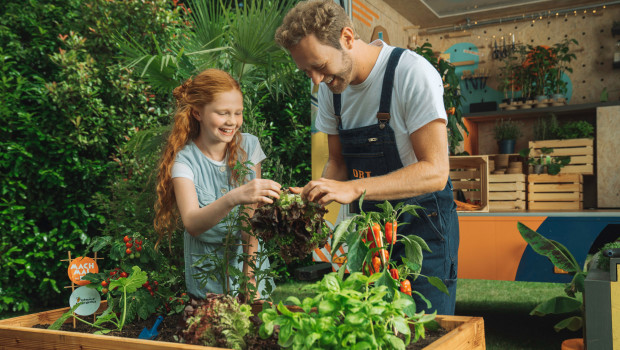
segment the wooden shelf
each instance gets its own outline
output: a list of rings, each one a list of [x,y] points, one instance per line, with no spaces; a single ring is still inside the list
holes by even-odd
[[[615,106],[620,105],[620,101],[610,101],[612,102],[599,103],[577,104],[571,104],[563,106],[553,107],[511,110],[507,111],[499,111],[465,114],[462,117],[469,121],[476,123],[480,122],[493,121],[499,118],[509,118],[513,120],[535,118],[552,113],[556,114],[558,116],[581,115],[588,112],[595,113],[597,107]]]

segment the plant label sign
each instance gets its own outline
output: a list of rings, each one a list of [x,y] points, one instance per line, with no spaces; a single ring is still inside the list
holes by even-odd
[[[69,277],[72,282],[78,285],[83,286],[90,283],[90,281],[80,279],[88,273],[98,273],[98,266],[95,260],[91,258],[87,257],[77,257],[71,261],[69,265],[68,272]]]
[[[85,286],[83,286],[76,289],[71,295],[69,301],[70,307],[74,306],[79,302],[83,303],[74,311],[77,315],[85,316],[91,315],[96,312],[100,305],[101,301],[100,295],[96,289],[89,288]]]

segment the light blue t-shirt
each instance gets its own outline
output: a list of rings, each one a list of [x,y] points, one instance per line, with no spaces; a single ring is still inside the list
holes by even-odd
[[[217,254],[222,259],[224,255],[222,242],[228,231],[225,218],[215,226],[196,237],[192,236],[185,229],[184,236],[184,252],[186,285],[188,293],[194,297],[202,299],[206,293],[222,293],[221,278],[217,278],[208,272],[213,261],[208,260],[200,261],[206,254]],[[183,177],[192,180],[195,186],[200,208],[208,205],[235,188],[229,184],[231,169],[227,166],[226,161],[214,161],[203,154],[194,142],[190,141],[177,155],[172,170],[172,177]],[[241,146],[246,152],[249,160],[254,166],[266,158],[257,137],[243,132]],[[241,270],[243,264],[232,257],[228,263]],[[258,286],[262,297],[266,297],[263,292],[265,288],[265,281]],[[248,175],[248,181],[255,179],[257,174],[252,170]],[[242,250],[242,246],[237,246],[236,253],[230,254],[232,256],[238,255]],[[234,234],[237,240],[236,244],[240,243],[240,230]],[[261,268],[270,268],[267,260]],[[197,278],[197,274],[203,278],[209,276],[208,280],[201,280]],[[231,289],[236,290],[238,286],[233,285],[231,280]],[[269,283],[274,284],[270,279]]]

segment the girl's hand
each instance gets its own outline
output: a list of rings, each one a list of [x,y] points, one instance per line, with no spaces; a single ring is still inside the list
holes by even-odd
[[[232,190],[229,194],[233,196],[232,198],[235,205],[248,204],[268,204],[273,203],[273,198],[278,199],[281,189],[281,185],[273,180],[263,179],[254,179],[248,183]]]

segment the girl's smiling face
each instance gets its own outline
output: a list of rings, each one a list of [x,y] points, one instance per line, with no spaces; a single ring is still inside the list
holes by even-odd
[[[221,149],[225,150],[226,145],[233,140],[234,135],[239,129],[243,122],[243,97],[240,91],[233,89],[216,95],[213,101],[202,108],[198,113],[194,115],[200,124],[200,133],[199,137],[206,147],[214,151]]]

